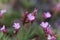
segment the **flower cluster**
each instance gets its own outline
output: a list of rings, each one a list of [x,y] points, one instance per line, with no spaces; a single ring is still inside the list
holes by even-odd
[[[35,10],[31,13],[30,13],[27,11],[24,12],[24,16],[22,18],[22,22],[24,23],[29,22],[27,23],[32,22],[36,19],[37,13],[37,9],[33,9]]]
[[[20,23],[13,23],[13,28],[15,29],[14,34],[16,34],[19,30],[20,26],[21,27]],[[4,33],[8,33],[8,31],[5,26],[4,24],[2,27],[0,26],[1,27],[0,30],[0,31]]]
[[[45,22],[41,22],[40,26],[41,26],[45,33],[47,37],[47,40],[56,40],[56,36],[52,30],[51,27],[51,26],[47,21]],[[21,20],[22,20],[23,25],[24,24],[28,22],[29,23],[31,23],[35,21],[37,14],[37,9],[33,9],[35,10],[31,13],[30,13],[27,11],[24,12],[24,15]],[[18,22],[14,22],[13,25],[14,30],[15,28],[15,33],[17,33],[18,32],[20,27],[21,27],[21,24]],[[51,18],[52,14],[51,16],[50,12],[45,12],[42,14],[45,19]],[[3,9],[0,11],[0,18],[3,17],[3,16],[6,11],[7,10]],[[1,29],[0,27],[0,31],[4,32],[8,32],[7,31],[5,27],[5,25],[3,25]]]
[[[47,22],[43,22],[40,24],[42,28],[46,34],[47,38],[47,40],[56,40],[56,37],[54,33],[51,28],[51,25]]]
[[[21,23],[13,23],[13,28],[14,28],[17,33],[20,27],[21,27],[20,24]],[[1,19],[6,12],[6,9],[2,9],[0,12],[0,17]],[[0,30],[1,31],[4,33],[8,31],[7,30],[4,24],[2,27],[0,26],[1,27]]]

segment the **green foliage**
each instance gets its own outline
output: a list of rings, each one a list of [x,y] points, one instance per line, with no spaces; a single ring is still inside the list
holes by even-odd
[[[18,39],[21,40],[28,40],[32,38],[33,39],[32,37],[35,35],[37,35],[42,39],[40,40],[45,40],[46,38],[45,39],[45,34],[41,28],[40,26],[36,25],[36,24],[35,22],[32,26],[31,25],[29,29],[26,29],[22,27],[17,35]]]
[[[3,36],[3,32],[0,31],[0,40]]]
[[[7,27],[9,27],[13,24],[12,23],[15,19],[19,19],[20,21],[21,14],[18,12],[16,11],[9,14],[9,12],[8,14],[7,12],[1,20]]]
[[[8,2],[8,0],[0,0],[0,2],[4,3],[4,4]]]
[[[22,2],[23,7],[27,8],[32,7],[35,5],[35,1],[37,0],[33,1],[35,0],[20,0],[21,4]]]

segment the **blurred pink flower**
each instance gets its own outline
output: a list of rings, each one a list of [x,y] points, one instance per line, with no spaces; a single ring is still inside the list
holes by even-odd
[[[47,35],[47,40],[52,40],[52,38],[50,34]]]
[[[0,12],[0,17],[1,19],[6,11],[6,9],[2,9]]]
[[[39,25],[43,27],[43,28],[47,28],[48,24],[49,26],[48,22],[43,22]]]
[[[2,9],[1,12],[1,14],[4,14],[6,11],[6,9]]]
[[[27,11],[25,11],[23,17],[21,19],[23,24],[31,22],[32,24],[35,20],[37,15],[37,10],[36,7],[32,13],[30,13]]]
[[[35,20],[35,16],[31,13],[27,15],[28,20],[30,21]]]
[[[6,32],[6,29],[4,24],[0,30],[3,32]]]
[[[54,36],[52,36],[52,40],[56,40],[56,37]]]
[[[42,28],[47,36],[47,40],[56,40],[56,37],[54,33],[51,28],[51,25],[47,22],[43,22],[40,24],[42,27]]]
[[[60,1],[56,6],[57,9],[60,9]]]
[[[15,29],[19,29],[21,27],[20,24],[21,23],[14,23],[13,26]]]
[[[45,12],[43,16],[46,18],[50,18],[51,16],[50,12],[46,12],[46,14]]]
[[[5,30],[5,25],[3,25],[3,26],[0,30],[3,31],[1,30]]]
[[[53,12],[54,10],[54,14],[57,14],[59,12],[60,8],[60,2],[58,2],[54,7],[52,7]]]
[[[56,37],[55,36],[51,36],[49,33],[47,36],[47,40],[56,40]]]
[[[56,40],[56,36],[52,30],[50,29],[52,28],[47,28],[47,33],[51,35],[52,39],[52,40]]]
[[[49,27],[47,27],[47,33],[53,35],[53,32],[51,28]]]

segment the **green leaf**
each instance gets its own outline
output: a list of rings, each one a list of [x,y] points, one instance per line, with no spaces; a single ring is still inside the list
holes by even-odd
[[[8,40],[8,36],[4,35],[2,39],[4,40]]]
[[[27,8],[31,7],[35,5],[36,0],[20,0],[21,4],[22,2],[23,7]]]
[[[36,34],[39,35],[42,40],[46,40],[46,37],[44,32],[40,26],[39,27],[38,25]]]
[[[0,40],[3,36],[3,32],[0,31]]]
[[[23,28],[20,28],[20,30],[17,35],[18,40],[23,40],[24,38],[24,34],[23,30],[24,32]]]

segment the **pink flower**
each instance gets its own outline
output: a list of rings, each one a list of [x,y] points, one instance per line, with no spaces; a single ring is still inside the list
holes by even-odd
[[[21,23],[14,23],[13,27],[16,29],[19,29],[21,27],[20,24]]]
[[[3,25],[3,26],[0,30],[4,32],[6,32],[5,25]]]
[[[48,27],[47,29],[47,33],[52,35],[53,33],[51,29],[51,28]]]
[[[35,10],[31,13],[30,13],[27,11],[25,11],[23,17],[21,19],[23,24],[31,22],[32,24],[35,20],[37,15],[37,9],[33,9]]]
[[[2,9],[1,12],[1,14],[4,14],[6,11],[6,9]]]
[[[52,38],[50,34],[48,34],[47,39],[48,40],[52,40]]]
[[[43,22],[40,24],[43,28],[47,28],[48,24],[49,26],[48,22]]]
[[[56,40],[56,37],[55,36],[51,36],[49,33],[47,36],[47,40]]]
[[[56,6],[57,9],[60,9],[60,1]]]
[[[46,12],[46,14],[45,12],[43,16],[45,16],[45,18],[50,18],[51,16],[50,12]]]
[[[53,31],[52,30],[51,26],[50,24],[47,28],[47,31],[46,32],[51,35],[55,35]]]
[[[30,14],[27,15],[28,20],[33,21],[31,20],[35,20],[35,16],[30,13]]]
[[[56,40],[56,37],[52,36],[52,40]]]
[[[2,9],[0,12],[0,17],[1,19],[6,11],[6,9]]]
[[[47,40],[56,40],[56,37],[51,28],[51,25],[47,22],[43,22],[40,24],[42,27],[42,28],[47,36]]]

